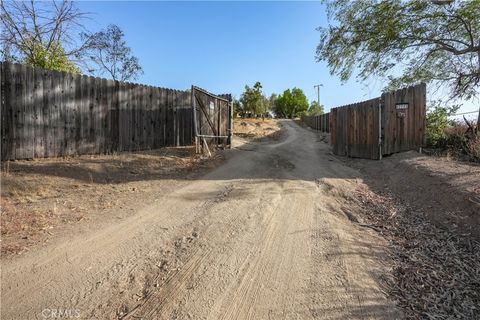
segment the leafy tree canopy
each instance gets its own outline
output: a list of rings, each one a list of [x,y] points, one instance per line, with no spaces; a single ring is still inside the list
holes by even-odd
[[[294,88],[292,89],[288,89],[283,92],[283,94],[278,97],[275,102],[275,106],[274,110],[277,116],[287,118],[293,118],[298,116],[302,113],[306,111],[309,107],[308,100],[302,90],[298,88]]]
[[[312,101],[309,108],[307,112],[307,115],[311,116],[315,116],[324,114],[324,106],[319,104],[317,101]]]
[[[454,106],[448,107],[442,106],[440,102],[436,101],[432,107],[427,114],[426,121],[427,133],[426,131],[427,144],[428,146],[437,147],[446,147],[441,143],[445,143],[447,135],[446,129],[452,124],[449,120],[449,116],[453,115],[458,110],[458,106]]]
[[[30,66],[35,67],[40,67],[45,69],[49,69],[59,71],[75,73],[80,73],[80,69],[71,61],[69,59],[61,45],[57,43],[53,44],[48,48],[40,43],[31,46],[31,53],[25,57],[23,62]]]
[[[95,66],[89,72],[101,74],[107,73],[112,79],[120,81],[135,80],[143,71],[138,58],[131,54],[131,48],[126,45],[123,31],[116,25],[109,25],[106,29],[93,34],[84,33],[83,38],[88,40],[90,51],[90,58]]]
[[[73,61],[79,62],[87,47],[86,42],[78,42],[77,31],[82,28],[82,20],[86,17],[86,13],[81,12],[72,1],[22,1],[15,0],[11,1],[0,1],[0,56],[6,61],[26,63],[32,66],[36,66],[60,71],[79,72]]]
[[[272,93],[269,99],[269,103],[272,108],[274,106],[276,101],[278,98],[278,94],[274,93]]]
[[[256,82],[252,88],[247,85],[245,87],[245,91],[241,96],[240,101],[243,107],[243,111],[245,114],[249,114],[254,116],[264,114],[268,106],[267,103],[268,99],[265,98],[262,91],[262,86],[260,82]]]
[[[363,1],[337,0],[326,1],[329,18],[332,22],[328,28],[319,28],[321,39],[316,51],[316,61],[327,61],[332,74],[336,74],[344,81],[350,78],[355,68],[358,68],[358,76],[362,81],[371,76],[385,77],[389,79],[389,88],[395,88],[421,81],[447,88],[453,98],[471,99],[479,94],[480,78],[480,0],[457,1],[397,0],[375,0]]]

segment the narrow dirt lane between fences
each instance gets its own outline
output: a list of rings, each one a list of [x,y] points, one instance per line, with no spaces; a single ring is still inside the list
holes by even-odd
[[[317,135],[289,121],[282,121],[286,131],[284,140],[267,143],[249,143],[228,152],[225,164],[204,176],[166,195],[159,194],[155,201],[147,203],[134,214],[103,229],[84,234],[67,236],[62,245],[48,246],[2,262],[2,319],[42,319],[46,310],[76,312],[84,319],[139,319],[394,319],[400,316],[393,303],[386,298],[381,279],[387,275],[388,259],[385,251],[386,243],[371,230],[357,225],[355,216],[358,209],[350,199],[360,180],[358,171],[350,168],[328,155],[328,145],[317,142]]]

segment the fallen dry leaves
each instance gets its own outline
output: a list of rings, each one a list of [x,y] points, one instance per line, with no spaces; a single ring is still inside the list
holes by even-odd
[[[357,195],[365,208],[364,215],[365,222],[388,239],[392,248],[391,253],[394,263],[393,270],[393,280],[388,282],[389,294],[395,298],[407,317],[411,319],[480,319],[480,245],[468,234],[442,229],[428,221],[422,213],[400,202],[389,195],[379,195],[371,191],[364,185],[357,190]]]

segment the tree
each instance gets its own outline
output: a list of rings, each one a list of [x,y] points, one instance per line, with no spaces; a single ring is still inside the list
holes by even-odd
[[[244,113],[247,113],[251,115],[257,115],[264,114],[265,110],[265,98],[262,92],[262,86],[260,82],[256,82],[252,89],[247,84],[245,87],[245,91],[241,96],[240,101],[242,104]]]
[[[276,93],[272,93],[269,99],[269,103],[270,109],[275,109],[276,100],[278,99],[278,95]]]
[[[332,74],[338,75],[344,81],[348,80],[356,68],[359,79],[364,80],[371,76],[386,77],[389,81],[389,88],[395,88],[421,81],[433,84],[447,89],[451,98],[471,99],[479,95],[480,82],[480,0],[458,1],[430,1],[418,0],[402,1],[394,0],[372,1],[359,1],[340,0],[327,3],[329,18],[335,21],[326,28],[319,28],[321,39],[316,51],[316,61],[327,61]],[[478,121],[480,125],[480,109]]]
[[[284,90],[286,91],[276,99],[275,106],[274,110],[277,116],[287,118],[293,118],[299,116],[303,112],[307,111],[309,105],[308,100],[302,90],[297,88]]]
[[[306,112],[309,106],[308,100],[304,93],[301,89],[297,88],[293,88],[292,90],[293,104],[294,106],[292,114],[291,112],[291,117],[296,117],[300,115],[301,113]]]
[[[83,38],[88,40],[89,44],[90,59],[93,63],[93,67],[89,71],[93,73],[97,73],[102,74],[107,73],[113,80],[124,81],[137,79],[139,75],[144,72],[139,62],[139,59],[131,54],[131,48],[126,45],[123,32],[117,25],[109,25],[106,29],[93,34],[84,33]]]
[[[292,98],[291,97],[291,93],[290,89],[284,91],[282,95],[279,95],[275,102],[274,111],[275,112],[277,117],[283,118],[287,118],[289,115],[289,109],[288,105],[289,105]]]
[[[23,62],[30,66],[34,67],[38,67],[65,72],[80,73],[80,69],[71,61],[69,60],[60,44],[55,44],[51,46],[49,50],[43,45],[39,44],[33,48],[32,54],[26,57]]]
[[[239,115],[238,114],[243,112],[243,107],[240,101],[236,99],[234,99],[232,104],[233,106],[233,114],[235,118]]]
[[[262,94],[262,119],[264,119],[265,115],[266,117],[268,113],[271,109],[270,100],[266,96]]]
[[[34,1],[0,1],[0,19],[1,27],[0,38],[2,58],[8,61],[26,63],[30,65],[62,71],[79,71],[74,62],[79,59],[88,47],[88,42],[78,42],[77,32],[81,29],[81,20],[87,15],[75,7],[74,3],[67,1],[38,2]]]
[[[435,101],[432,109],[431,107],[427,114],[426,119],[426,138],[427,146],[438,147],[445,147],[447,135],[446,129],[451,125],[451,121],[449,121],[449,117],[457,112],[458,106],[445,107],[441,105],[441,102]]]
[[[318,101],[312,101],[308,110],[307,113],[310,116],[315,116],[324,114],[324,106],[319,104]]]
[[[272,93],[268,99],[268,102],[269,110],[272,111],[275,117],[279,117],[280,116],[277,111],[277,106],[278,94],[274,93]]]

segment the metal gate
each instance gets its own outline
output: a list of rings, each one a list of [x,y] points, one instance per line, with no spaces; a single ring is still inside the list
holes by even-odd
[[[200,153],[200,149],[205,148],[209,154],[209,146],[216,146],[231,147],[233,123],[232,122],[232,102],[231,95],[215,95],[205,90],[192,85],[191,96],[193,115],[193,122],[196,151]]]

